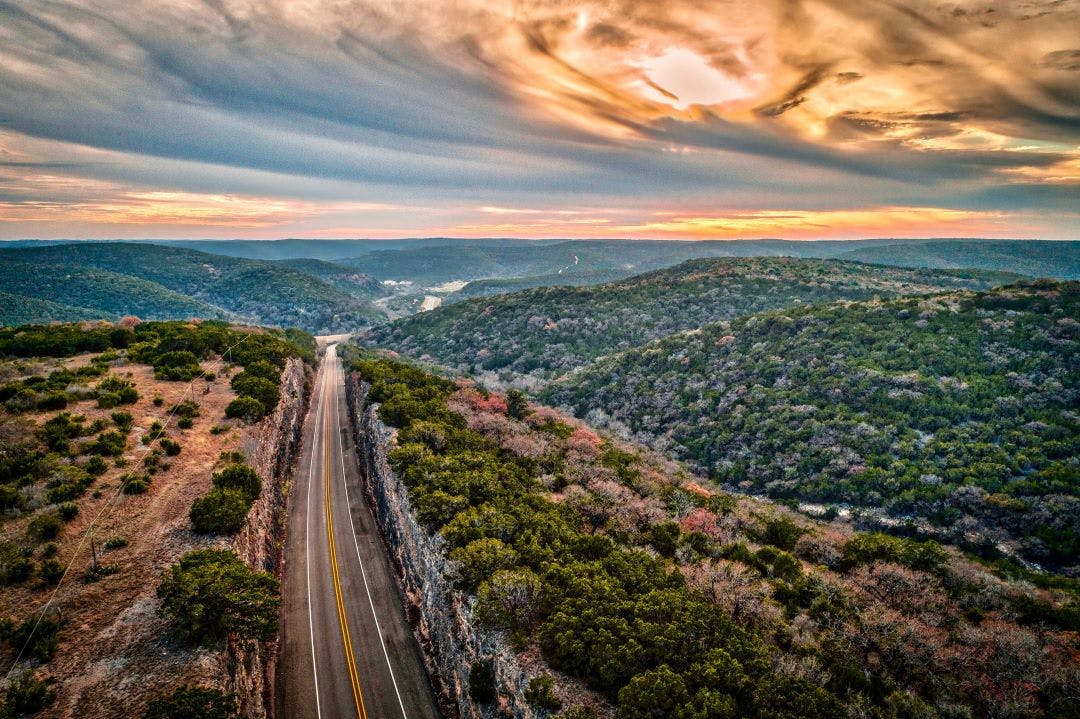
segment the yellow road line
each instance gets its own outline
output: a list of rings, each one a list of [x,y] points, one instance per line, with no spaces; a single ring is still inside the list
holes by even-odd
[[[333,529],[333,518],[331,506],[330,487],[331,480],[330,469],[329,412],[324,412],[324,476],[327,530],[333,582],[337,609],[344,647],[348,672],[357,713],[361,719],[367,719],[367,715],[354,655],[341,586]],[[324,387],[324,403],[326,400],[326,392],[330,387]],[[329,378],[329,367],[327,377]]]

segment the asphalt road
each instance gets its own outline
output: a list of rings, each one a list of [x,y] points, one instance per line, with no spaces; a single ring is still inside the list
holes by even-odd
[[[289,492],[281,628],[281,652],[277,679],[276,716],[280,719],[334,719],[356,717],[360,719],[433,719],[439,717],[414,637],[406,621],[395,578],[372,514],[362,494],[360,475],[349,431],[341,364],[334,345],[329,346],[320,368],[305,428],[301,457]]]

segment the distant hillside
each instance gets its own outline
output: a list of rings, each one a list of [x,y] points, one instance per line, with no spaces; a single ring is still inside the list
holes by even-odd
[[[403,248],[372,251],[352,260],[341,260],[346,264],[352,264],[379,279],[411,280],[422,285],[439,284],[455,280],[495,279],[587,275],[599,272],[615,272],[622,277],[670,266],[689,259],[724,256],[771,256],[788,255],[817,256],[822,253],[852,249],[833,243],[800,243],[768,240],[747,242],[740,241],[702,242],[606,240],[547,242],[512,240],[450,240],[440,244],[408,246]]]
[[[600,356],[639,345],[671,333],[764,310],[844,299],[863,299],[964,288],[981,289],[1015,280],[1017,276],[994,273],[899,269],[847,262],[785,258],[725,258],[688,261],[675,267],[593,287],[561,287],[532,289],[501,296],[464,301],[372,329],[368,341],[413,357],[424,358],[468,372],[491,370],[533,375],[536,379],[547,379],[575,369]]]
[[[298,258],[275,261],[277,265],[290,268],[319,279],[334,287],[358,298],[367,299],[377,298],[389,294],[381,282],[351,267],[323,260],[308,258]]]
[[[883,508],[900,524],[911,518],[957,542],[991,555],[1004,545],[1032,561],[1080,571],[1080,413],[1080,284],[1045,281],[990,291],[791,308],[710,325],[608,358],[550,387],[544,398],[591,420],[608,423],[695,464],[721,483],[743,492],[764,492],[775,498],[848,503],[858,507]]]
[[[59,308],[66,306],[89,308],[98,313],[98,317],[116,318],[125,315],[136,315],[144,319],[158,319],[200,317],[215,319],[226,318],[230,314],[221,308],[169,289],[157,283],[129,275],[88,267],[63,264],[0,262],[0,284],[10,293],[53,303]],[[26,323],[5,308],[0,316],[6,324],[21,324]],[[64,320],[70,313],[60,309],[58,316],[40,317],[39,321]]]
[[[158,317],[185,317],[195,314],[218,317],[230,315],[261,324],[298,327],[318,333],[349,331],[384,317],[371,303],[336,288],[313,275],[272,262],[225,257],[192,250],[141,243],[83,243],[0,250],[0,271],[12,277],[3,281],[6,291],[63,303],[73,303],[72,292],[77,292],[79,305],[115,314],[151,313]],[[26,291],[14,290],[18,263],[57,268],[45,272],[45,281],[27,280]],[[137,282],[91,274],[94,269],[153,283],[156,289],[144,288],[155,300],[140,305],[137,298],[126,299],[117,286],[143,297]],[[166,297],[161,288],[185,296],[192,307],[171,308],[157,300]],[[75,286],[51,280],[72,267],[82,268],[80,284]],[[169,294],[170,301],[180,301]]]
[[[1020,241],[1000,241],[970,240],[966,241],[907,242],[885,245],[866,246],[841,254],[839,258],[908,267],[951,268],[973,268],[1016,272],[1033,277],[1045,277],[1061,279],[1080,279],[1080,242]]]
[[[573,273],[540,275],[520,277],[474,280],[469,282],[460,290],[445,297],[444,302],[449,304],[477,297],[485,297],[541,287],[578,286],[593,285],[617,281],[636,274],[631,270],[608,269]]]
[[[55,321],[68,322],[109,318],[109,313],[18,295],[0,291],[0,324],[8,325],[41,324]]]

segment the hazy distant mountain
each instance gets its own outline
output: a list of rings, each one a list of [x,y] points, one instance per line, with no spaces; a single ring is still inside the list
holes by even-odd
[[[1061,279],[1080,279],[1080,242],[1023,241],[996,241],[974,240],[906,243],[862,247],[839,255],[840,258],[909,267],[958,268],[974,268],[1017,272],[1034,277],[1049,277]]]
[[[350,331],[384,317],[372,304],[297,269],[271,262],[225,257],[182,248],[140,243],[79,243],[0,250],[0,287],[16,294],[94,309],[115,315],[144,313],[153,317],[229,316],[269,325],[294,326],[317,332]],[[30,273],[27,264],[40,268]]]
[[[548,378],[579,367],[601,355],[633,347],[674,332],[759,311],[808,303],[937,292],[960,288],[983,289],[1018,279],[1015,275],[974,271],[915,270],[827,260],[787,258],[719,258],[689,261],[674,267],[599,286],[541,288],[459,302],[372,329],[369,342],[466,371],[496,370]]]

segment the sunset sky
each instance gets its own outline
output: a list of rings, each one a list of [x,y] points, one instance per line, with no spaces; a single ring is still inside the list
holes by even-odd
[[[949,236],[1080,238],[1080,0],[934,1],[819,0],[172,0],[0,0],[0,238],[366,237],[824,238]]]

